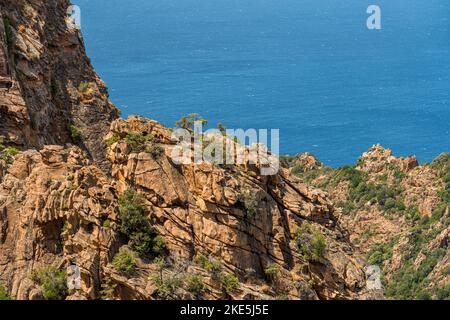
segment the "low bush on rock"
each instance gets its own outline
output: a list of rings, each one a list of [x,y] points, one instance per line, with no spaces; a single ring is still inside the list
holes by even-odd
[[[188,275],[185,280],[187,290],[193,294],[197,297],[200,296],[205,289],[205,286],[203,282],[203,278],[201,276],[197,275],[193,274],[195,275]]]
[[[121,249],[115,256],[113,259],[112,263],[113,267],[123,275],[129,277],[133,275],[136,271],[137,268],[136,259],[133,253],[128,250],[124,249]]]
[[[258,203],[256,199],[255,198],[255,194],[250,190],[246,189],[241,192],[240,199],[241,203],[244,205],[246,212],[247,217],[252,218],[254,218],[257,212]]]
[[[227,273],[229,274],[224,275],[222,279],[222,286],[225,292],[229,294],[233,293],[239,286],[239,279],[233,274]]]
[[[314,227],[307,223],[303,223],[296,233],[295,242],[304,258],[308,261],[317,262],[321,260],[325,252],[326,248],[326,242],[325,238],[319,229]]]
[[[7,293],[7,292],[6,288],[2,285],[0,283],[0,301],[12,300],[12,299]]]
[[[57,268],[53,266],[48,266],[50,267],[46,267],[33,270],[30,275],[30,279],[35,283],[40,286],[44,297],[47,300],[64,300],[68,294],[67,281],[67,275],[65,271]]]
[[[165,251],[165,242],[163,238],[155,233],[147,216],[147,211],[144,196],[131,189],[127,189],[119,199],[120,221],[121,219],[120,231],[126,236],[127,236],[134,251],[136,251],[141,257],[162,255]]]
[[[217,261],[213,259],[208,257],[205,255],[201,253],[200,253],[195,257],[195,262],[202,268],[208,271],[215,273],[219,272],[221,269],[221,264]]]
[[[7,147],[3,145],[4,141],[2,140],[4,140],[2,136],[0,136],[0,160],[2,160],[6,162],[7,164],[11,164],[13,162],[14,158],[19,152],[19,150],[14,147],[10,146]]]

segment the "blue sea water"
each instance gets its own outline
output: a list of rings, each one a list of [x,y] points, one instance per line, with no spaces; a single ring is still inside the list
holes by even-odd
[[[337,166],[354,163],[357,157],[377,142],[393,149],[395,155],[416,154],[421,162],[429,161],[450,147],[450,1],[446,0],[208,0],[72,0],[81,7],[83,32],[88,52],[97,71],[109,86],[112,101],[121,109],[124,115],[141,114],[171,127],[182,115],[194,112],[200,113],[213,124],[220,122],[231,128],[280,128],[280,150],[283,155],[309,151],[315,154],[328,165]],[[382,30],[367,30],[367,8],[371,4],[379,4],[382,14]]]

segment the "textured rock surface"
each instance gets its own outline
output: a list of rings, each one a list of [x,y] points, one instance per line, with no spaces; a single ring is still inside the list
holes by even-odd
[[[450,222],[449,211],[449,190],[450,158],[448,154],[443,154],[430,164],[419,165],[415,157],[401,158],[394,157],[391,150],[375,145],[359,158],[355,167],[334,169],[318,166],[304,172],[298,170],[298,175],[304,180],[327,191],[331,200],[336,205],[336,215],[340,223],[347,232],[351,241],[358,251],[366,257],[368,262],[380,265],[384,270],[388,296],[401,299],[444,297],[450,285],[449,264],[450,251],[448,243],[448,230]]]
[[[278,175],[269,177],[258,176],[254,171],[246,171],[245,166],[224,169],[208,163],[177,166],[164,153],[156,158],[147,153],[131,153],[125,139],[112,144],[108,153],[112,166],[113,179],[109,181],[78,147],[45,146],[41,151],[23,151],[8,168],[0,187],[0,211],[2,215],[0,254],[0,280],[11,288],[11,294],[19,299],[32,299],[39,296],[39,288],[29,280],[30,271],[40,266],[56,265],[61,268],[71,265],[77,265],[81,271],[81,289],[69,299],[82,298],[94,299],[99,297],[101,285],[107,278],[116,285],[116,298],[131,299],[144,299],[159,298],[148,277],[155,268],[153,262],[140,260],[138,274],[129,279],[119,274],[110,265],[111,259],[122,244],[118,230],[117,195],[130,186],[143,193],[147,200],[148,217],[159,234],[164,237],[169,254],[168,258],[176,266],[182,265],[183,272],[201,274],[208,286],[207,298],[224,298],[221,283],[213,274],[195,264],[194,257],[201,253],[220,262],[222,269],[237,276],[242,285],[230,295],[235,298],[269,298],[281,295],[274,285],[269,285],[264,270],[275,264],[282,274],[283,297],[295,299],[316,299],[357,298],[365,287],[364,263],[355,257],[334,218],[332,206],[322,192],[308,187],[284,171]],[[326,238],[325,254],[317,262],[307,261],[293,241],[297,229],[304,223],[315,225]],[[167,154],[170,150],[170,131],[155,122],[141,118],[113,122],[111,135],[125,135],[131,131],[157,136]],[[242,200],[243,189],[257,200],[255,215],[249,218]],[[180,298],[193,298],[186,293],[176,296]],[[103,226],[106,220],[110,221],[108,227]]]
[[[397,159],[389,151],[377,145],[361,157],[356,168],[346,171],[349,175],[333,184],[325,185],[335,172],[309,154],[289,159],[285,164],[298,170],[283,169],[271,176],[260,176],[261,164],[217,165],[208,162],[176,164],[170,156],[175,145],[171,130],[152,120],[133,116],[126,120],[118,119],[118,110],[109,102],[106,87],[94,72],[86,55],[80,33],[68,27],[66,20],[67,1],[34,1],[0,0],[0,197],[0,282],[14,298],[35,300],[44,299],[46,291],[29,275],[38,268],[51,266],[61,270],[75,266],[80,274],[78,287],[67,292],[67,299],[230,299],[360,299],[383,298],[382,291],[377,289],[379,280],[359,254],[371,253],[372,246],[390,244],[397,238],[382,266],[392,279],[404,268],[406,255],[413,252],[406,265],[421,274],[425,266],[433,266],[426,276],[431,289],[448,285],[448,203],[443,201],[446,173],[431,166],[419,166],[415,158]],[[165,245],[164,253],[138,258],[133,251],[133,242],[122,231],[121,197],[130,188],[142,195],[144,218]],[[365,184],[400,186],[391,197],[401,197],[405,208],[417,208],[411,223],[405,215],[386,214],[378,200],[370,199],[357,208],[343,206],[352,196],[352,179],[362,179],[358,172],[363,172]],[[133,272],[127,275],[112,261],[122,252],[134,259]],[[432,221],[421,220],[426,226],[419,230],[414,229],[422,217],[428,217]],[[390,201],[390,207],[400,209],[400,202]],[[7,150],[6,146],[15,146],[21,151]],[[323,187],[328,194],[311,185]],[[417,234],[421,245],[417,247]]]
[[[155,159],[147,153],[130,153],[124,142],[117,142],[111,146],[109,155],[112,165],[113,177],[117,179],[119,191],[132,186],[146,195],[149,205],[150,217],[159,233],[165,237],[170,252],[191,261],[198,252],[208,253],[235,274],[244,276],[246,270],[251,269],[263,278],[265,268],[274,263],[287,271],[286,282],[293,288],[288,292],[290,297],[299,298],[302,293],[294,289],[300,284],[313,290],[320,298],[340,298],[351,297],[358,291],[364,288],[365,276],[362,263],[353,257],[351,247],[347,245],[341,231],[335,222],[331,204],[319,190],[310,189],[285,171],[275,176],[265,177],[257,175],[258,170],[248,172],[243,165],[224,169],[209,163],[176,166],[166,154]],[[328,248],[325,257],[318,263],[305,262],[292,242],[299,225],[307,222],[317,225],[326,236]],[[159,137],[164,142],[170,141],[170,136],[162,135],[167,129],[151,121],[133,117],[126,121],[118,120],[112,124],[112,134],[123,135],[129,130]],[[249,193],[257,202],[255,217],[249,219],[241,199],[244,191]],[[171,145],[165,145],[166,153],[170,155]]]
[[[31,271],[41,266],[56,265],[62,268],[74,264],[81,268],[82,290],[87,298],[97,298],[95,288],[99,286],[103,267],[107,264],[117,246],[118,237],[113,224],[112,228],[103,228],[102,224],[105,219],[115,220],[117,216],[117,208],[115,192],[102,172],[97,167],[89,165],[86,155],[78,148],[63,149],[59,146],[47,146],[40,151],[27,151],[20,154],[9,168],[0,187],[0,209],[1,215],[0,240],[0,279],[10,286],[12,294],[19,299],[31,299],[36,289],[28,278]]]
[[[0,5],[0,52],[6,59],[0,59],[0,69],[7,70],[5,76],[11,79],[12,85],[10,89],[0,88],[0,135],[5,136],[9,143],[25,149],[32,147],[40,148],[47,144],[62,144],[73,141],[69,131],[71,124],[80,131],[85,148],[96,161],[104,164],[104,146],[100,140],[108,131],[110,122],[118,116],[118,110],[109,102],[106,87],[96,74],[86,56],[82,36],[78,30],[67,26],[65,17],[69,2],[64,0],[58,1],[33,1],[1,0]]]
[[[170,130],[153,121],[141,118],[114,121],[118,112],[109,102],[105,86],[94,72],[85,53],[81,36],[77,29],[69,29],[64,18],[68,2],[19,2],[1,1],[2,77],[10,79],[11,87],[1,88],[0,131],[6,145],[14,145],[23,151],[10,163],[0,162],[0,247],[0,279],[17,299],[39,299],[44,296],[37,284],[29,279],[31,271],[40,267],[52,265],[60,269],[73,265],[80,269],[81,283],[78,291],[70,293],[69,299],[99,299],[102,286],[108,281],[114,288],[114,297],[128,299],[162,298],[148,277],[156,267],[153,261],[139,260],[139,272],[131,279],[124,277],[111,267],[112,258],[126,242],[119,233],[118,196],[131,187],[145,195],[148,218],[166,243],[172,266],[163,272],[171,275],[176,267],[184,272],[203,274],[208,290],[204,297],[217,298],[224,296],[222,280],[193,261],[200,253],[218,261],[223,272],[233,274],[242,282],[233,297],[248,298],[266,298],[281,295],[269,282],[263,269],[275,264],[283,275],[283,296],[290,298],[355,298],[364,287],[365,279],[362,262],[353,256],[352,250],[335,221],[331,204],[320,191],[311,189],[285,172],[269,177],[260,177],[257,166],[248,164],[224,168],[208,163],[177,166],[168,156],[173,148]],[[297,229],[304,223],[313,224],[326,239],[326,253],[315,262],[306,261],[293,241]],[[146,152],[134,153],[124,138],[133,133],[155,137],[166,153],[156,157]],[[103,139],[111,125],[110,137],[118,136],[122,139],[112,144],[106,153]],[[254,216],[248,216],[244,196],[252,197]],[[177,298],[191,298],[185,289]],[[78,143],[82,149],[72,146],[67,143]],[[113,176],[109,179],[99,168]]]

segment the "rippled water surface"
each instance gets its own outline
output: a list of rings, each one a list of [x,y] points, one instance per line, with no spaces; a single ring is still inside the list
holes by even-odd
[[[282,153],[314,152],[322,161],[334,166],[353,163],[360,154],[376,142],[392,148],[397,155],[416,154],[420,161],[429,161],[442,152],[449,150],[450,110],[450,2],[446,0],[380,0],[369,2],[357,0],[338,1],[332,0],[120,0],[74,0],[82,9],[82,27],[89,54],[97,71],[108,84],[113,102],[122,109],[123,115],[142,114],[170,126],[184,114],[199,112],[213,124],[221,122],[232,128],[280,128]],[[376,2],[382,9],[382,31],[367,30],[367,6]]]

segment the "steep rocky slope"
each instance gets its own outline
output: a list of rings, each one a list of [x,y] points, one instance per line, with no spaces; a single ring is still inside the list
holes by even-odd
[[[0,117],[0,279],[2,295],[6,292],[18,299],[72,299],[257,298],[330,299],[368,297],[364,262],[356,256],[336,221],[331,203],[319,190],[309,188],[286,171],[268,177],[259,175],[259,165],[221,166],[206,162],[186,165],[176,165],[169,156],[176,142],[171,137],[171,130],[151,120],[133,117],[128,120],[116,120],[119,112],[109,101],[105,86],[95,73],[86,56],[80,31],[69,27],[66,15],[68,1],[2,1],[0,25]]]
[[[100,163],[104,162],[105,147],[100,140],[108,131],[110,122],[118,116],[118,111],[109,101],[105,85],[95,73],[85,53],[82,36],[77,29],[68,27],[66,16],[69,1],[44,1],[0,0],[0,100],[0,117],[1,121],[0,136],[4,136],[8,143],[22,149],[31,148],[40,148],[47,144],[63,144],[71,142],[81,142],[92,157]]]
[[[81,270],[81,285],[79,290],[70,291],[71,298],[99,298],[107,292],[109,298],[136,299],[171,298],[267,298],[316,299],[355,298],[367,296],[364,262],[356,257],[335,220],[332,206],[322,192],[309,188],[284,170],[273,176],[259,176],[257,166],[249,165],[221,167],[210,163],[175,165],[169,156],[175,142],[171,140],[171,132],[156,122],[138,117],[112,122],[109,138],[108,157],[112,165],[112,178],[107,178],[78,147],[47,146],[39,151],[22,151],[7,168],[0,186],[1,220],[0,248],[1,256],[0,281],[5,283],[14,297],[21,299],[35,299],[45,297],[45,291],[30,276],[34,270],[52,265],[62,269],[73,264]],[[123,225],[133,225],[127,214],[137,215],[140,211],[150,227],[147,234],[125,231]],[[117,261],[123,252],[129,253],[131,273],[125,271]],[[127,195],[131,193],[131,202],[127,202]]]
[[[152,120],[139,117],[118,120],[118,110],[109,102],[106,87],[94,72],[85,53],[81,34],[67,24],[66,12],[68,1],[0,1],[0,297],[11,296],[17,299],[367,299],[383,297],[363,256],[367,255],[369,262],[384,263],[388,284],[402,281],[404,275],[417,273],[423,293],[414,289],[407,297],[445,295],[448,276],[448,158],[444,156],[430,166],[418,166],[414,159],[396,159],[379,146],[363,157],[356,168],[335,171],[324,166],[310,154],[285,160],[286,168],[270,176],[260,175],[263,164],[251,164],[248,157],[241,165],[219,165],[212,162],[177,164],[171,155],[179,141],[172,136],[173,131]],[[219,133],[203,141],[224,140],[236,150],[239,146],[237,141]],[[389,187],[374,201],[373,192],[378,195],[378,180]],[[328,195],[310,184],[329,190]],[[389,287],[391,297],[399,294]]]
[[[401,299],[450,298],[449,236],[450,224],[449,208],[450,204],[450,155],[446,152],[429,164],[419,165],[415,157],[399,158],[392,156],[391,150],[375,145],[358,159],[356,166],[334,169],[326,167],[311,155],[302,155],[284,160],[285,164],[304,181],[328,191],[331,201],[336,205],[338,220],[348,232],[351,241],[358,251],[367,258],[368,263],[382,266],[387,297]]]

